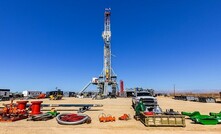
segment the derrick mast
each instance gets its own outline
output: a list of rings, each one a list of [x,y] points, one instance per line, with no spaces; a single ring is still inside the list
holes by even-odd
[[[103,80],[99,80],[103,82],[103,95],[107,95],[108,93],[108,87],[109,85],[112,86],[112,93],[115,92],[116,92],[116,85],[117,87],[116,78],[117,78],[113,71],[111,64],[111,32],[110,17],[111,15],[110,8],[106,8],[105,10],[104,17],[104,30],[102,34],[102,37],[104,41],[104,66],[103,71],[100,77],[101,78],[103,78]]]
[[[102,32],[102,36],[104,43],[104,54],[103,69],[101,75],[100,74],[99,78],[94,78],[78,93],[81,93],[85,91],[88,87],[90,84],[97,85],[98,92],[100,96],[104,97],[108,95],[108,88],[111,87],[112,91],[111,95],[116,96],[117,84],[116,80],[117,78],[117,77],[112,68],[111,63],[111,32],[110,17],[111,15],[110,8],[106,8],[105,10],[104,17],[104,31]]]
[[[104,30],[102,34],[102,35],[104,42],[104,61],[103,76],[105,80],[105,81],[109,82],[111,79],[111,42],[110,44],[111,38],[110,23],[110,18],[111,12],[110,14],[110,9],[106,9],[105,11],[104,18]]]

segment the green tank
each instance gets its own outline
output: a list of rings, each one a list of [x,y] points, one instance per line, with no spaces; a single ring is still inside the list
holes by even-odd
[[[135,113],[137,117],[140,113],[140,112],[144,112],[146,109],[145,105],[143,103],[142,99],[140,99],[139,102],[135,108],[135,111],[137,113]]]

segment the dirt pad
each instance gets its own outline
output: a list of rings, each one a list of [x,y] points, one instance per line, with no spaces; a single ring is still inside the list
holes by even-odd
[[[118,133],[125,134],[145,134],[149,133],[154,134],[189,134],[187,133],[196,134],[204,134],[202,133],[211,134],[221,134],[221,124],[213,126],[206,126],[198,124],[193,124],[191,120],[186,120],[186,128],[178,127],[157,127],[159,128],[151,127],[146,127],[140,122],[133,119],[127,121],[123,121],[117,120],[114,122],[100,123],[98,119],[99,114],[103,113],[112,115],[116,117],[116,119],[125,113],[131,115],[131,118],[134,114],[134,111],[131,106],[131,98],[120,98],[114,99],[96,100],[88,99],[67,98],[63,98],[63,100],[53,100],[43,99],[45,104],[80,104],[103,104],[103,107],[99,107],[93,108],[89,111],[84,113],[87,114],[92,118],[92,124],[72,125],[59,125],[55,119],[49,120],[50,121],[35,122],[23,120],[15,122],[9,123],[0,123],[0,134],[82,134],[99,134],[97,133],[106,134],[114,134]],[[203,114],[207,114],[210,112],[221,112],[221,104],[207,103],[191,102],[178,100],[174,100],[168,97],[158,97],[159,104],[163,110],[167,109],[172,108],[176,111],[187,111],[192,112],[198,110]],[[9,102],[0,102],[0,107],[4,103],[10,103]],[[76,113],[78,111],[71,111],[72,113]],[[77,108],[75,107],[71,109],[77,110]]]

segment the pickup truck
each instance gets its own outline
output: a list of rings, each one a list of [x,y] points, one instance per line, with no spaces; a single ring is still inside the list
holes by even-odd
[[[158,106],[157,99],[154,97],[153,97],[151,93],[147,91],[135,91],[134,96],[133,98],[132,96],[132,107],[135,108],[141,98],[142,98],[143,104],[145,105],[146,109],[146,111],[150,111],[151,108],[151,111],[153,111],[157,113],[161,113],[162,111],[160,107]]]

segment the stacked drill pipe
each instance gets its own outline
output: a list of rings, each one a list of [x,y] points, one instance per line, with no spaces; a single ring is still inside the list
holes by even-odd
[[[181,95],[179,96],[174,96],[174,99],[177,100],[192,101],[196,102],[211,103],[216,103],[216,99],[212,97],[203,97],[197,96],[199,97],[191,96],[185,96]]]
[[[92,107],[101,107],[104,105],[98,104],[41,104],[42,107],[85,107],[83,106]]]
[[[185,100],[186,101],[187,100],[187,96],[181,96],[183,95],[179,96],[174,96],[174,99],[177,100]]]
[[[84,112],[89,110],[93,111],[100,111],[100,109],[92,110],[91,109],[91,107],[103,107],[103,105],[101,104],[41,104],[42,109],[43,107],[42,111],[50,111],[50,109],[45,109],[45,107],[64,107],[67,109],[61,108],[56,110],[59,111],[75,111],[75,109],[68,109],[71,107],[79,107],[78,112],[79,113],[84,113]]]
[[[199,102],[210,103],[215,103],[216,101],[216,99],[211,97],[199,97]]]

